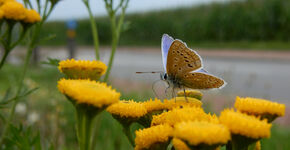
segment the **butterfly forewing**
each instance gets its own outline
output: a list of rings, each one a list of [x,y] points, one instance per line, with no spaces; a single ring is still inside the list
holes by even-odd
[[[169,49],[171,45],[174,40],[173,38],[166,34],[165,33],[162,37],[161,43],[162,57],[164,69],[166,72],[167,57]]]
[[[190,72],[198,69],[202,67],[202,61],[199,55],[194,51],[188,48],[182,41],[178,40],[174,40],[174,41],[171,45],[168,52],[166,69],[169,76],[174,76],[174,78],[179,78],[183,75]]]
[[[192,73],[188,73],[184,74],[182,78],[180,78],[180,83],[186,87],[194,89],[205,89],[218,88],[223,87],[225,83],[224,80],[221,79],[212,75],[206,73],[198,72],[194,72]]]

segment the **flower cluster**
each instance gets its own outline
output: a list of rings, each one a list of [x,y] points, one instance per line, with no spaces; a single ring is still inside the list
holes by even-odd
[[[253,98],[243,98],[237,97],[235,104],[236,111],[232,108],[224,109],[219,116],[204,111],[202,107],[202,93],[196,90],[182,91],[178,92],[176,97],[169,100],[150,99],[146,101],[123,100],[119,101],[120,94],[104,83],[94,81],[106,72],[106,65],[98,61],[77,61],[73,59],[71,60],[61,61],[59,64],[59,70],[66,75],[69,79],[61,79],[58,83],[59,90],[71,100],[77,109],[78,118],[80,123],[86,122],[85,116],[92,120],[92,110],[103,110],[104,107],[123,127],[123,131],[132,145],[137,150],[154,150],[167,149],[170,145],[179,150],[205,149],[212,150],[218,149],[222,146],[230,147],[233,149],[248,149],[248,147],[253,147],[260,148],[260,139],[270,137],[271,122],[276,118],[285,114],[285,105],[276,103],[261,99]],[[133,123],[137,123],[144,127],[135,131],[136,137],[134,140],[130,128]],[[83,129],[79,129],[79,136],[85,137],[88,135],[82,134]],[[82,128],[82,123],[78,126]]]
[[[99,78],[102,74],[103,75],[106,70],[106,65],[99,61],[92,61],[76,60],[72,59],[70,60],[60,61],[58,67],[61,72],[67,75],[68,79],[61,79],[58,83],[58,87],[59,91],[68,97],[75,104],[84,104],[93,106],[99,108],[104,108],[114,103],[118,103],[121,94],[117,92],[105,83],[93,81]]]
[[[96,81],[104,74],[107,68],[105,64],[99,61],[92,61],[76,60],[72,59],[70,60],[60,61],[58,67],[60,71],[65,74],[67,78],[60,79],[58,82],[58,88],[60,92],[66,96],[68,100],[72,102],[72,103],[76,109],[77,127],[77,132],[80,149],[87,149],[92,146],[90,141],[93,141],[95,137],[92,134],[92,128],[95,124],[94,119],[99,113],[108,107],[112,114],[117,113],[115,109],[121,110],[124,112],[128,112],[128,106],[130,109],[130,104],[133,101],[128,101],[128,103],[124,101],[119,101],[120,97],[120,93],[118,92],[110,86],[103,82]],[[124,116],[131,115],[129,113]]]
[[[244,111],[241,109],[245,102],[240,102],[242,98],[237,98],[235,106],[238,110],[230,109],[226,109],[222,111],[219,117],[214,114],[207,113],[201,108],[202,101],[196,98],[196,95],[202,95],[198,92],[189,91],[183,92],[179,92],[178,97],[168,100],[163,101],[156,99],[143,102],[123,101],[110,106],[107,110],[109,112],[122,124],[124,128],[129,127],[131,123],[136,122],[144,126],[145,128],[136,131],[135,146],[135,150],[160,149],[166,149],[171,141],[175,149],[179,150],[202,149],[210,149],[214,150],[224,145],[238,149],[235,147],[247,147],[254,144],[255,148],[260,148],[260,139],[270,137],[270,130],[272,125],[265,119]],[[273,103],[264,99],[264,104],[261,104],[253,98],[246,98],[248,102],[249,107],[258,111],[262,114],[274,114],[281,117],[285,110],[276,111],[276,107],[284,108],[282,104]],[[125,120],[130,120],[130,124],[124,124]],[[188,97],[190,94],[195,96]]]
[[[5,19],[9,21],[19,21],[23,23],[32,24],[40,21],[41,19],[39,13],[32,9],[28,9],[23,6],[24,5],[20,3],[15,0],[1,0],[0,3],[0,19]]]

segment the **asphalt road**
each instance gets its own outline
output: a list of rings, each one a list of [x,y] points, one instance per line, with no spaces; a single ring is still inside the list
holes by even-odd
[[[221,51],[207,51],[201,50],[199,52],[204,61],[204,68],[214,75],[221,77],[228,83],[226,87],[220,90],[214,90],[211,92],[219,92],[232,95],[245,96],[250,96],[270,99],[274,101],[289,102],[290,98],[290,53],[281,54],[265,52],[244,53]],[[133,48],[124,48],[118,50],[115,56],[114,66],[112,70],[112,77],[150,83],[159,79],[159,74],[148,74],[144,75],[136,74],[137,71],[163,71],[161,56],[161,54],[159,50],[147,48],[143,49]],[[40,54],[42,61],[48,57],[62,59],[66,59],[67,55],[67,51],[63,48],[55,50],[41,50]],[[77,55],[77,59],[81,59],[94,60],[94,51],[90,48],[83,48],[78,50]],[[107,62],[110,54],[108,50],[103,50],[101,53],[101,57],[104,62]],[[10,60],[17,62],[18,59],[12,57]]]

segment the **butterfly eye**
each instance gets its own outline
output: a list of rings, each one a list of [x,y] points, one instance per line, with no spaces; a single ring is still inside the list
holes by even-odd
[[[166,80],[167,80],[167,74],[165,73],[163,78]]]

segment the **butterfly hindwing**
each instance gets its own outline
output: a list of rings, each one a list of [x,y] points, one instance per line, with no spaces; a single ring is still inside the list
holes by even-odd
[[[179,40],[174,40],[170,47],[168,52],[166,69],[169,76],[173,76],[178,78],[185,74],[201,68],[202,66],[202,61],[200,56],[194,51],[190,49],[186,46],[186,44]]]
[[[162,53],[162,57],[164,69],[166,72],[167,57],[169,49],[171,45],[174,40],[173,38],[166,34],[165,33],[162,37],[161,45]]]
[[[194,89],[204,89],[219,88],[223,87],[226,84],[225,81],[219,78],[214,76],[207,73],[201,72],[191,72],[193,73],[188,73],[184,74],[182,78],[180,78],[180,82],[186,87]]]

